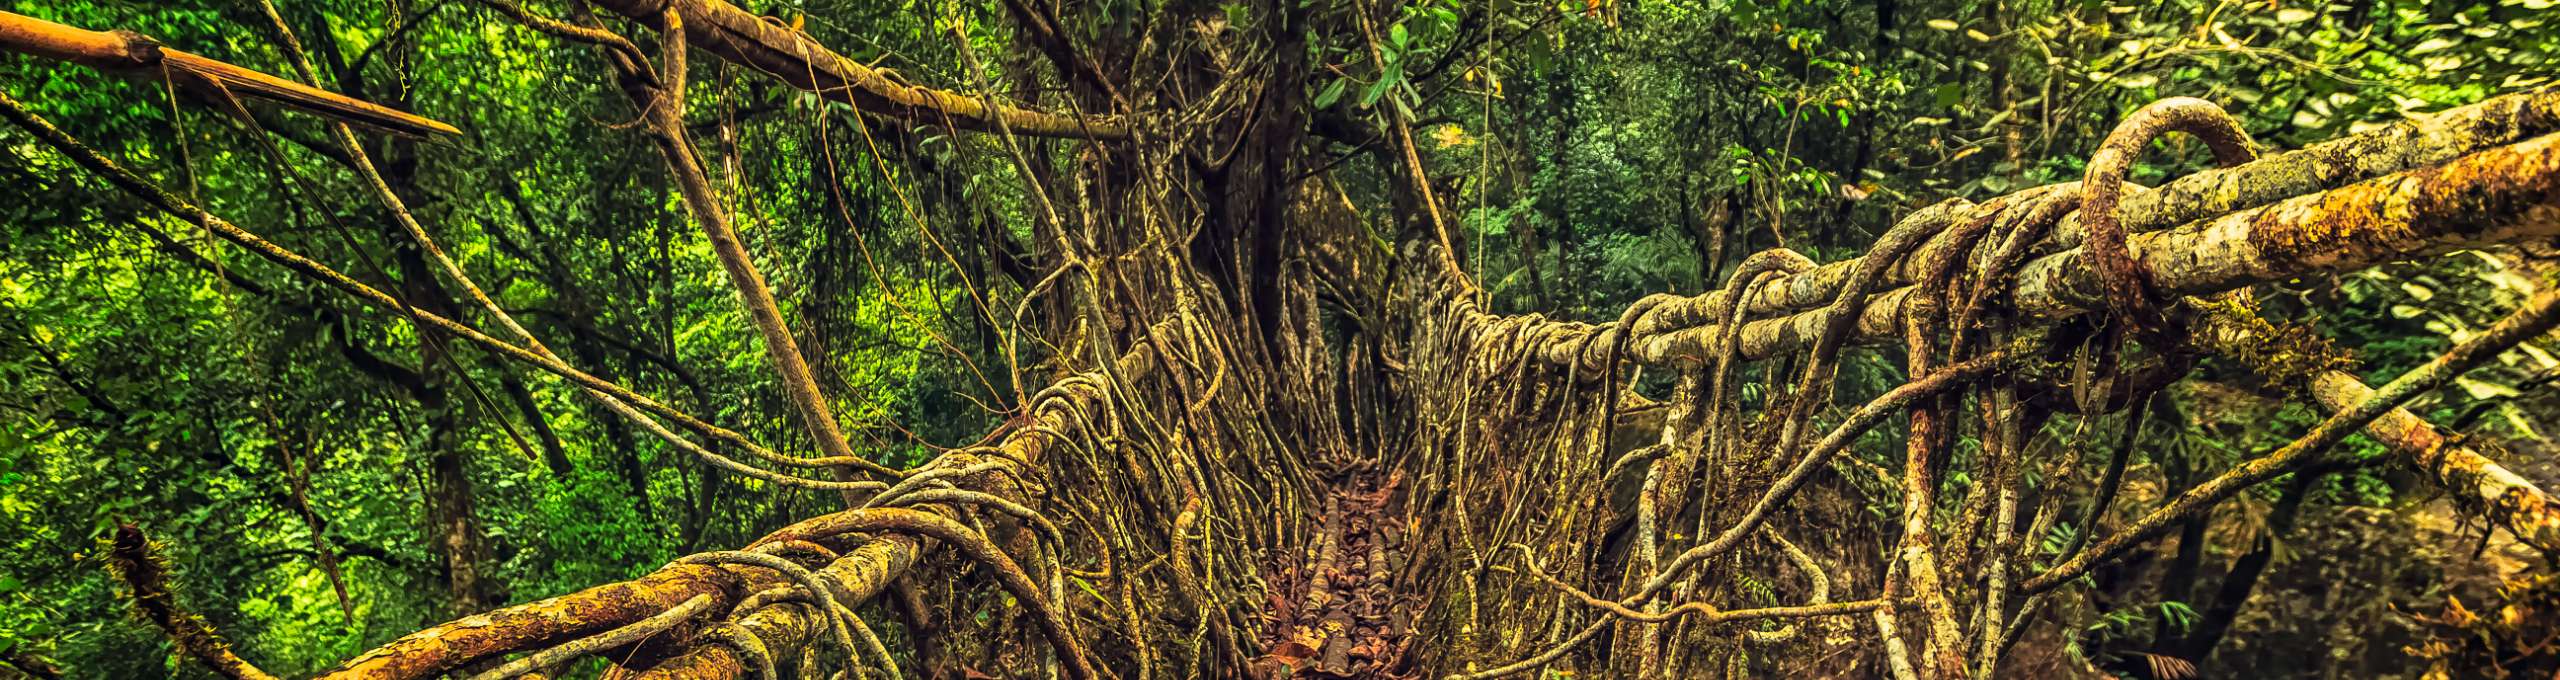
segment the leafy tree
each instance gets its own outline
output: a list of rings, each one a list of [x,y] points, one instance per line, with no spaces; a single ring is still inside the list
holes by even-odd
[[[2549,3],[1563,0],[326,1],[12,2],[0,38],[0,162],[0,676],[769,676],[773,669],[956,676],[2133,675],[2543,672],[2560,512],[2534,483],[2550,477],[2560,105]]]

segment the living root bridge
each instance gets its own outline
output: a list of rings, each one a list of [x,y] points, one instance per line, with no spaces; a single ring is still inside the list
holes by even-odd
[[[427,679],[470,667],[529,672],[590,652],[647,677],[742,677],[827,649],[843,667],[893,667],[890,653],[850,607],[914,583],[918,565],[950,563],[945,575],[989,573],[1036,652],[999,672],[1167,676],[1336,656],[1388,673],[1525,674],[1562,661],[1594,674],[1687,678],[1732,664],[1873,639],[1884,661],[1839,671],[1913,676],[1998,675],[2002,653],[2086,570],[2175,517],[2046,552],[2040,539],[2060,525],[2099,534],[2102,510],[2069,520],[2085,487],[2110,500],[2141,428],[2128,424],[2110,476],[2086,485],[2079,442],[2052,456],[2038,442],[2055,412],[2077,413],[2083,427],[2143,401],[2206,354],[2235,354],[2221,324],[2257,320],[2241,291],[2255,284],[2560,233],[2560,94],[2542,89],[2137,191],[2112,182],[2144,137],[2113,137],[2088,181],[1926,207],[1893,224],[1864,257],[1822,266],[1786,250],[1755,253],[1723,291],[1645,298],[1604,325],[1482,313],[1480,287],[1455,267],[1407,266],[1269,248],[1274,289],[1222,288],[1175,233],[1202,216],[1156,205],[1186,168],[1130,126],[1150,112],[1048,113],[906,84],[723,0],[597,0],[593,4],[662,34],[657,65],[630,40],[513,11],[517,19],[613,49],[699,221],[726,220],[681,132],[682,61],[695,48],[797,87],[911,123],[1102,141],[1122,146],[1034,187],[1057,266],[1024,297],[1057,296],[1056,380],[990,440],[878,481],[824,483],[697,453],[724,470],[781,484],[846,491],[853,509],[806,520],[744,548],[689,556],[644,577],[463,618],[403,636],[327,672],[327,678]],[[2309,457],[2354,427],[2369,431],[2531,545],[2560,548],[2551,499],[2490,455],[2393,407],[2427,385],[2396,383],[2378,396],[2324,363],[2318,371],[2265,372],[2337,413],[2302,444],[2252,462],[2257,475]],[[567,365],[525,335],[521,344],[430,313],[221,219],[94,152],[0,93],[0,114],[115,186],[299,274],[443,333],[779,465],[809,465]],[[1389,595],[1387,634],[1352,634],[1279,654],[1301,631],[1344,619],[1327,567],[1305,571],[1307,588],[1271,587],[1283,556],[1328,543],[1372,548],[1351,597]],[[1298,80],[1280,79],[1274,90],[1235,95],[1281,103],[1175,133],[1257,130],[1233,145],[1247,155],[1304,146]],[[1900,342],[1907,383],[1842,413],[1833,393],[1843,348]],[[2500,334],[2471,339],[2428,370],[2433,386],[2551,325],[2554,300],[2540,296]],[[1359,530],[1306,531],[1317,485],[1394,480],[1359,500]],[[1360,257],[1451,258],[1446,229],[1383,249],[1357,227],[1322,235],[1321,215],[1279,232],[1345,237]],[[2251,157],[2239,128],[2192,99],[2166,119],[2209,124],[2223,162]],[[1046,205],[1053,190],[1132,178],[1139,184],[1085,194],[1078,235]],[[2032,373],[2066,350],[2057,327],[2093,337],[2069,386]],[[1907,412],[1911,427],[1880,465],[1852,451],[1868,433]],[[1640,369],[1675,373],[1667,401],[1631,390]],[[202,661],[245,677],[255,670],[226,650],[187,646]],[[1900,492],[1900,516],[1868,521],[1873,488]],[[1398,132],[1418,192],[1430,183],[1406,132]],[[2245,483],[2227,482],[2185,502],[2206,509]],[[1286,186],[1274,175],[1238,174],[1225,186]],[[2107,217],[2074,214],[2126,191]],[[2128,289],[2165,304],[2157,311],[2124,304]],[[176,637],[205,632],[161,616]]]

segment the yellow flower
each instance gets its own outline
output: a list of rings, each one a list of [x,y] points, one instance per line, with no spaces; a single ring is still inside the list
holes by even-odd
[[[1439,148],[1444,149],[1471,143],[1472,141],[1460,126],[1453,124],[1439,126],[1432,134]]]

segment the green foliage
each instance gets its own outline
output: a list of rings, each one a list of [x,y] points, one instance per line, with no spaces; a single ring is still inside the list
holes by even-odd
[[[710,471],[597,407],[565,383],[444,340],[425,342],[401,316],[370,311],[210,240],[195,226],[153,216],[9,128],[0,137],[0,345],[0,640],[62,660],[76,677],[150,677],[192,673],[129,608],[96,558],[95,541],[122,520],[172,545],[180,595],[266,669],[301,676],[455,612],[426,508],[456,493],[468,496],[487,557],[481,566],[504,600],[527,600],[639,575],[685,552],[731,543],[835,502],[833,495],[784,492]],[[474,3],[277,2],[318,60],[327,88],[450,121],[470,133],[456,142],[415,143],[359,134],[417,217],[499,302],[572,363],[794,454],[808,452],[726,280],[666,187],[662,162],[627,120],[630,110],[595,51],[535,34]],[[853,118],[843,107],[708,67],[697,70],[691,117],[716,174],[736,183],[743,231],[798,325],[831,360],[821,376],[861,450],[898,466],[983,433],[1014,394],[998,347],[961,279],[1004,293],[970,240],[957,255],[891,260],[885,253],[936,253],[917,220],[946,235],[975,224],[1018,224],[1023,198],[992,153]],[[152,86],[77,67],[11,56],[0,62],[11,95],[113,156],[285,245],[449,315],[495,328],[413,252],[311,119],[254,106],[284,154],[273,158],[242,123]],[[121,28],[269,73],[291,74],[254,3],[8,2],[1,9],[92,28]],[[954,45],[921,14],[860,2],[807,4],[815,34],[926,64],[953,64]],[[441,487],[429,470],[439,455],[463,459],[465,487]],[[345,612],[315,550],[333,554],[353,609]],[[810,135],[815,117],[830,118],[826,139]],[[293,488],[307,481],[308,522]],[[942,171],[883,173],[924,162]]]
[[[1453,228],[1496,308],[1598,318],[1645,294],[1717,287],[1746,252],[1784,246],[1828,262],[1864,250],[1895,216],[1953,195],[1975,199],[2079,176],[2088,152],[2125,111],[2170,94],[2223,102],[2265,146],[2288,147],[2550,81],[2559,36],[2547,0],[2291,2],[1688,0],[1644,2],[1377,2],[1376,42],[1309,41],[1304,95],[1318,114],[1410,121]],[[0,136],[0,435],[0,648],[33,647],[92,677],[163,677],[177,668],[157,635],[129,618],[94,549],[116,521],[135,521],[172,546],[185,597],[270,670],[301,675],[453,611],[425,508],[450,493],[430,472],[439,456],[460,457],[492,578],[517,602],[642,573],[677,555],[750,536],[835,501],[714,473],[597,408],[563,382],[422,336],[399,315],[367,311],[134,205],[9,129]],[[505,21],[475,3],[281,2],[333,89],[434,115],[471,131],[458,142],[367,141],[414,212],[492,295],[573,363],[789,452],[808,450],[710,248],[687,221],[600,56]],[[992,136],[945,134],[854,116],[846,105],[697,60],[689,119],[731,205],[859,449],[894,466],[975,440],[1057,350],[999,331],[1025,294],[988,239],[928,239],[983,230],[1030,242],[1034,200]],[[145,85],[81,68],[11,57],[0,62],[9,92],[107,153],[302,252],[488,328],[389,223],[305,117],[269,115],[282,157],[270,156],[246,125]],[[2352,348],[2365,376],[2386,380],[2460,340],[2547,280],[2507,258],[2484,256],[2356,273],[2333,285],[2268,291],[2265,311]],[[814,0],[770,8],[848,54],[945,87],[976,83],[958,59],[968,49],[1010,90],[1010,71],[1037,62],[998,3]],[[237,2],[14,2],[6,10],[93,28],[122,28],[271,73],[291,73],[261,16]],[[2308,412],[2212,411],[2203,396],[2175,395],[2181,416],[2153,425],[2132,476],[2150,482],[2172,462],[2207,475],[2279,445],[2315,422]],[[2530,345],[2415,407],[2441,420],[2490,404],[2481,427],[2507,437],[2543,438],[2553,404],[2530,380],[2560,365],[2548,345]],[[2364,465],[2325,481],[2315,505],[2385,507],[2409,500],[2388,469]],[[2199,614],[2171,598],[2093,615],[2090,640],[2140,635],[2156,617],[2184,630]],[[1197,3],[1182,32],[1267,30],[1262,3]],[[1843,365],[1842,398],[1868,397],[1903,380],[1898,356],[1866,354]],[[2174,138],[2147,156],[2134,178],[2151,184],[2199,166],[2205,154]],[[1353,204],[1388,206],[1391,182],[1356,162],[1337,173]],[[1854,445],[1859,466],[1901,466],[1900,428],[1884,427]],[[1899,497],[1863,467],[1847,475],[1866,513],[1893,517]],[[1087,2],[1100,27],[1138,21],[1146,2]],[[2035,540],[2050,554],[2096,531],[2063,518]],[[336,555],[352,616],[313,551]],[[1028,149],[1051,167],[1080,162],[1059,146]],[[2358,438],[2334,455],[2360,461],[2379,449]],[[1350,12],[1356,3],[1309,0],[1308,12]],[[2091,451],[2077,484],[2095,478],[2105,452]],[[2239,381],[2235,367],[2206,365],[2206,377]],[[2112,420],[2077,435],[2112,441]],[[1739,397],[1754,408],[1766,397],[1748,381]],[[1071,25],[1087,47],[1109,36]]]

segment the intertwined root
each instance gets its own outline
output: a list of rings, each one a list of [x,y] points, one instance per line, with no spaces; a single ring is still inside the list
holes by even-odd
[[[2373,392],[2325,363],[2274,369],[2336,414],[2303,440],[2200,484],[2092,543],[2141,428],[2120,424],[2101,476],[2083,488],[2079,443],[2058,460],[2030,454],[2050,414],[2078,413],[2081,427],[2138,406],[2208,353],[2229,356],[2272,325],[2248,317],[2245,296],[2220,301],[2213,325],[2180,300],[2323,270],[2353,269],[2466,244],[2552,236],[2560,163],[2548,91],[2362,137],[2356,144],[2428,144],[2454,150],[2338,156],[2336,148],[2257,161],[2230,118],[2199,100],[2167,100],[2136,113],[2093,155],[2086,181],[1922,208],[1896,222],[1858,259],[1819,265],[1786,249],[1753,254],[1719,292],[1646,297],[1601,326],[1483,312],[1484,294],[1461,270],[1401,118],[1398,151],[1431,216],[1428,236],[1383,249],[1348,205],[1306,187],[1230,206],[1290,227],[1246,264],[1198,261],[1202,198],[1189,191],[1190,147],[1223,139],[1216,111],[1251,98],[1221,82],[1197,112],[1127,118],[1054,116],[902,85],[721,2],[596,2],[663,30],[655,58],[626,38],[496,3],[521,22],[605,49],[736,289],[819,456],[785,455],[567,365],[480,296],[514,339],[413,310],[395,297],[259,237],[127,171],[0,95],[0,111],[40,141],[156,206],[301,274],[503,357],[547,370],[706,464],[776,485],[838,492],[847,509],[794,523],[742,549],[690,555],[645,578],[477,615],[401,638],[332,672],[345,677],[421,677],[468,669],[508,678],[609,651],[626,669],[655,677],[901,672],[894,640],[916,641],[917,665],[1023,676],[1524,674],[1561,661],[1641,678],[1711,675],[1849,639],[1901,677],[1989,674],[2053,595],[2079,575],[2247,487],[2289,471],[2368,422],[2472,505],[2536,545],[2560,550],[2560,521],[2543,493],[2459,441],[2423,438],[2397,403],[2560,321],[2560,294],[2546,294],[2430,366]],[[1025,289],[1016,309],[1048,312],[1012,336],[1042,340],[1048,381],[997,434],[910,471],[879,469],[853,454],[684,135],[680,108],[688,43],[833,97],[1001,134],[1038,207],[1032,230],[1059,265]],[[142,608],[193,656],[231,677],[262,677],[174,603],[138,532],[116,544]],[[2166,130],[2203,136],[2228,173],[2278,181],[2185,182],[2131,195],[2122,178],[2136,151]],[[1848,348],[1899,344],[1908,382],[1845,408],[1833,392]],[[1011,139],[1015,133],[1103,139],[1067,168],[1037,166]],[[2027,539],[2066,521],[2081,531],[2056,554]],[[1314,187],[1240,165],[1233,184]],[[1648,397],[1647,368],[1671,372],[1667,399]],[[1005,348],[1014,382],[1042,370]],[[695,439],[749,452],[734,460]],[[2495,116],[2542,124],[2480,125]]]

